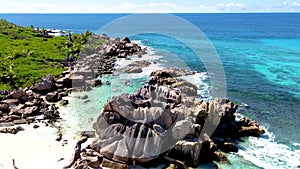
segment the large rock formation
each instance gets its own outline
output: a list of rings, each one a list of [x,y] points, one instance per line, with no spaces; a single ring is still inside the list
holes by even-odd
[[[109,167],[129,168],[130,163],[133,165],[138,164],[145,166],[156,164],[155,160],[168,159],[173,159],[171,162],[177,161],[177,164],[184,164],[188,166],[197,166],[200,162],[217,160],[215,161],[229,162],[226,158],[219,150],[230,151],[237,152],[237,147],[233,144],[229,142],[219,141],[229,137],[236,138],[247,135],[257,136],[265,132],[256,122],[245,121],[235,122],[237,106],[226,98],[218,98],[208,101],[197,100],[197,87],[191,83],[180,80],[174,77],[179,77],[185,74],[193,74],[194,72],[168,68],[163,70],[156,71],[152,73],[148,84],[140,88],[132,94],[123,94],[112,98],[107,102],[94,125],[98,139],[88,147],[100,153],[104,158],[102,166]],[[211,130],[214,131],[210,137],[207,133]],[[213,141],[217,137],[218,145]]]

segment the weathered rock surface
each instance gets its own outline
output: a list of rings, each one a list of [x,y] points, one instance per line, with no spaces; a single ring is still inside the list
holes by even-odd
[[[245,117],[241,119],[238,124],[238,128],[239,136],[258,136],[264,133],[265,133],[264,129],[260,127],[259,128],[259,123],[255,121],[251,121],[249,118]]]
[[[105,55],[108,56],[116,56],[120,58],[125,58],[133,54],[145,54],[145,50],[142,50],[142,48],[136,44],[131,42],[128,37],[125,37],[121,42],[120,39],[111,39],[107,41],[109,43],[105,44],[108,46],[104,46]]]
[[[0,111],[5,112],[9,112],[9,104],[5,103],[0,103]]]
[[[197,89],[195,85],[183,81],[176,78],[185,74],[194,74],[194,72],[168,68],[164,70],[160,70],[152,73],[148,84],[138,89],[132,94],[124,94],[111,98],[104,107],[103,111],[94,125],[98,138],[90,147],[104,156],[105,166],[116,167],[120,165],[126,168],[130,164],[135,163],[143,165],[148,165],[150,161],[158,160],[164,154],[178,162],[178,164],[184,164],[188,166],[197,166],[199,162],[212,161],[214,160],[229,163],[225,156],[219,152],[220,149],[227,152],[238,152],[237,147],[229,142],[219,142],[215,145],[214,138],[223,139],[230,137],[234,138],[249,135],[263,134],[263,130],[256,123],[243,120],[239,122],[235,122],[236,112],[238,107],[227,98],[218,98],[208,101],[197,100]],[[206,133],[207,128],[211,128],[216,129],[211,138]],[[250,129],[255,125],[260,132]]]
[[[37,113],[39,109],[37,106],[33,106],[31,107],[27,107],[23,109],[21,109],[17,112],[20,114],[28,116],[34,115],[34,113]]]
[[[18,127],[12,128],[4,128],[0,129],[0,133],[3,133],[8,134],[6,133],[12,134],[16,134],[20,131],[24,131],[24,128],[23,128],[19,126]]]
[[[54,85],[54,80],[52,76],[48,75],[46,77],[42,78],[41,83],[35,85],[31,87],[24,89],[19,89],[7,94],[5,98],[0,101],[0,111],[2,112],[0,116],[0,122],[1,126],[5,126],[4,124],[12,123],[12,125],[26,124],[34,122],[37,115],[44,115],[43,118],[49,120],[49,119],[54,120],[59,117],[59,113],[56,109],[54,105],[52,106],[45,102],[45,100],[51,101],[56,101],[58,98],[53,98],[48,96],[58,96],[59,92],[57,91],[50,92],[56,89]],[[62,93],[66,91],[61,89],[59,91]],[[41,96],[46,93],[45,99]]]
[[[28,96],[28,94],[22,89],[17,89],[19,90],[15,90],[8,95],[13,99],[19,99],[24,96]]]
[[[32,87],[32,89],[34,92],[41,93],[46,93],[55,89],[56,87],[55,83],[55,79],[51,76],[53,75],[48,75],[42,78],[40,83],[38,83]]]
[[[178,141],[175,145],[171,153],[169,154],[175,154],[178,156],[173,158],[179,159],[183,161],[185,161],[188,166],[196,166],[199,164],[199,160],[200,154],[201,146],[199,142],[193,142],[187,141],[181,140],[183,141]]]
[[[131,63],[125,67],[121,69],[122,72],[127,73],[141,73],[143,70],[142,69],[149,66],[152,63],[147,61],[142,60],[144,61],[136,61],[132,63]]]
[[[60,99],[57,92],[49,92],[51,93],[47,93],[45,98],[47,98],[45,99],[49,102],[56,102]]]

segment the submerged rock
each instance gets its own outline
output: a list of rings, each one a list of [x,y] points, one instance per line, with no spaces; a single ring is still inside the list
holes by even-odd
[[[141,73],[143,70],[142,69],[149,66],[152,63],[147,61],[142,60],[144,61],[136,61],[132,63],[131,63],[120,70],[123,72],[126,73]]]

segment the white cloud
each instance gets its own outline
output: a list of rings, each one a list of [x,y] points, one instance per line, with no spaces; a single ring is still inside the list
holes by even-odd
[[[168,2],[160,2],[156,3],[148,3],[145,8],[147,12],[148,9],[148,12],[172,12],[170,13],[175,12],[183,12],[185,7],[184,6],[180,6],[180,5]]]
[[[263,12],[300,11],[300,0],[274,0],[272,3],[264,2],[257,3],[248,1],[243,2],[236,0],[232,0],[228,3],[223,1],[223,3],[215,0],[211,1],[197,0],[186,0],[186,3],[178,0],[162,0],[161,2],[157,1],[124,0],[104,1],[95,0],[73,1],[74,2],[59,0],[45,0],[41,1],[37,0],[29,0],[25,2],[22,0],[12,0],[10,1],[4,1],[0,3],[0,13],[178,13],[183,12],[187,13],[189,12],[193,13],[202,12],[240,12],[257,11]]]
[[[275,8],[281,8],[289,6],[288,5],[288,4],[285,0],[284,2],[274,5]]]
[[[201,5],[196,8],[198,12],[215,12],[216,10],[217,9],[213,6],[203,5]]]
[[[240,3],[236,3],[230,2],[232,3],[225,3],[227,4],[221,3],[216,4],[216,6],[219,10],[226,11],[236,11],[245,10],[246,6],[244,4]]]
[[[150,3],[147,5],[151,8],[161,8],[165,7],[170,8],[175,8],[179,7],[175,4],[168,2],[161,2],[159,3]]]
[[[285,1],[284,2],[273,5],[272,4],[273,11],[279,11],[283,12],[288,11],[299,11],[300,5],[300,3],[296,1],[292,2],[288,3],[290,2]]]
[[[125,10],[123,9],[128,10],[133,10],[137,8],[139,6],[128,2],[123,2],[125,3],[121,3],[121,4],[116,7],[120,9],[121,9]]]
[[[140,6],[129,2],[126,2],[122,3],[118,5],[115,6],[117,7],[108,7],[112,9],[111,10],[113,9],[113,11],[119,13],[117,12],[121,13],[120,12],[126,13],[128,12],[129,13],[133,13],[131,12],[136,11],[140,8],[142,7]]]
[[[298,2],[293,2],[292,5],[294,7],[300,7],[300,3]]]

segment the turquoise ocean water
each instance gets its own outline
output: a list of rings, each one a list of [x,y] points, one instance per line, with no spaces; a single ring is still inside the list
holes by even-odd
[[[229,165],[222,165],[222,168],[300,168],[300,127],[299,123],[300,109],[300,13],[268,13],[262,14],[258,13],[250,14],[174,14],[192,23],[202,31],[211,41],[219,55],[225,71],[227,86],[227,97],[238,104],[246,104],[250,107],[240,107],[240,113],[258,121],[267,129],[267,133],[259,138],[248,137],[236,142],[241,148],[237,154],[226,154],[233,164]],[[90,30],[95,32],[104,25],[126,14],[72,14],[68,15],[56,14],[0,14],[0,17],[20,25],[27,26],[31,25],[48,28],[54,28],[79,32]],[[142,34],[130,37],[135,40],[139,40],[143,45],[151,47],[155,56],[161,56],[157,61],[163,66],[173,65],[179,60],[184,62],[194,71],[205,71],[203,65],[194,53],[180,42],[174,39],[160,35],[148,34]],[[143,84],[147,78],[146,74],[142,77],[138,77],[130,82],[130,86],[117,89],[108,86],[95,89],[88,94],[91,101],[80,107],[83,101],[73,97],[73,102],[64,109],[66,117],[73,116],[82,121],[80,128],[90,128],[94,117],[100,112],[101,107],[112,94],[118,94],[123,91],[131,92]],[[108,79],[108,81],[113,81],[116,85],[119,80],[122,84],[122,79]],[[67,113],[71,111],[78,114]],[[208,90],[206,87],[201,90]]]

